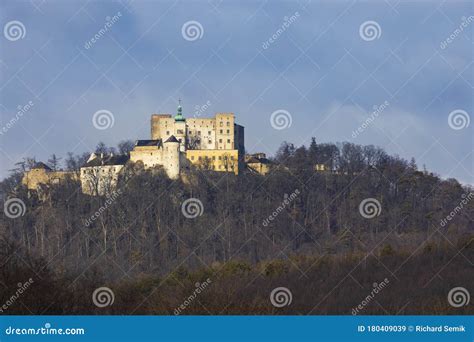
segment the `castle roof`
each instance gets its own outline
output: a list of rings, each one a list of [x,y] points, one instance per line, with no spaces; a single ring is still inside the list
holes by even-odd
[[[269,164],[271,163],[269,159],[265,158],[260,158],[253,156],[246,161],[248,163],[256,163]]]
[[[166,143],[170,142],[174,142],[179,143],[179,141],[177,139],[174,135],[172,135],[164,142]]]
[[[123,165],[128,161],[129,157],[126,155],[108,155],[106,156],[100,155],[95,158],[87,162],[83,167],[90,167],[108,165],[108,166],[113,165]]]
[[[182,111],[181,100],[179,100],[179,104],[177,110],[177,114],[175,116],[175,120],[176,122],[185,121],[184,117],[183,116]]]
[[[49,166],[42,162],[38,162],[33,165],[32,169],[39,169],[52,170]]]
[[[162,144],[162,140],[160,139],[156,139],[158,140],[138,140],[135,142],[135,146],[161,146]]]

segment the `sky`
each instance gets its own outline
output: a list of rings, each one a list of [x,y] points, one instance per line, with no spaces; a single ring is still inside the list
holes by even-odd
[[[112,146],[125,139],[150,139],[150,114],[155,113],[175,113],[180,98],[185,117],[211,117],[217,112],[234,112],[237,122],[245,127],[245,143],[247,151],[274,154],[282,141],[308,145],[312,136],[320,143],[346,141],[358,144],[380,146],[389,153],[408,159],[414,157],[420,169],[424,166],[444,178],[455,178],[466,184],[474,184],[473,78],[474,6],[470,1],[263,1],[73,1],[43,0],[21,1],[4,0],[0,5],[1,34],[0,41],[0,179],[5,178],[17,162],[28,156],[45,162],[52,153],[64,157],[68,151],[76,153],[91,152],[100,140]]]

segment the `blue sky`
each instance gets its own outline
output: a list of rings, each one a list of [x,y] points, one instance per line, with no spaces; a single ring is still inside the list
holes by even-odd
[[[376,145],[408,159],[414,156],[420,167],[424,166],[446,178],[454,177],[465,183],[474,184],[473,122],[467,125],[473,114],[473,50],[474,10],[471,2],[341,1],[74,1],[8,1],[2,1],[0,15],[3,34],[0,38],[0,101],[2,133],[0,137],[0,178],[5,177],[16,162],[29,155],[45,161],[53,152],[63,157],[69,150],[78,153],[92,150],[99,140],[113,146],[123,139],[148,139],[150,113],[175,113],[177,102],[181,97],[185,116],[195,116],[197,107],[207,105],[207,109],[197,114],[206,117],[218,112],[234,112],[239,123],[245,126],[247,151],[274,153],[283,140],[308,145],[312,135],[320,142],[350,142]],[[113,114],[114,125],[100,131],[94,126],[92,118],[98,110],[106,110]],[[273,112],[285,110],[291,118],[291,126],[276,130],[270,119]],[[189,20],[200,23],[198,39],[183,36],[182,28]],[[88,48],[84,45],[101,30],[115,14],[118,18],[99,39]],[[4,29],[13,20],[21,23],[19,40]],[[360,30],[368,21],[375,22],[375,36]],[[19,117],[17,110],[29,103],[34,104]],[[374,107],[387,103],[386,107],[374,116]],[[451,112],[460,120],[450,124],[448,118]],[[362,131],[354,137],[353,132],[361,127]]]

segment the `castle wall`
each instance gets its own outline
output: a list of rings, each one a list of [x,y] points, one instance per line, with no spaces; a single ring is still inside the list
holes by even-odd
[[[22,184],[26,186],[30,190],[36,190],[40,184],[46,185],[51,184],[57,184],[67,179],[76,180],[77,176],[75,172],[61,171],[52,171],[41,168],[42,169],[32,169],[24,173],[22,180]]]
[[[238,154],[238,150],[186,150],[186,158],[192,164],[202,168],[216,171],[220,171],[233,172],[237,175],[239,171]]]
[[[145,169],[159,165],[163,165],[163,149],[156,146],[135,146],[133,150],[130,153],[130,161],[135,162],[142,161]]]
[[[188,137],[188,141],[192,146],[194,142],[200,141],[193,149],[215,149],[216,143],[216,131],[215,129],[216,123],[215,119],[211,118],[202,119],[200,118],[191,118],[186,120]]]
[[[93,195],[105,195],[114,191],[117,185],[118,179],[119,174],[123,167],[123,165],[100,165],[102,166],[84,167],[81,168],[81,173],[80,177],[81,181],[82,192],[86,194]]]
[[[175,142],[165,142],[163,149],[163,165],[168,176],[172,179],[178,179],[180,172],[180,144]]]
[[[234,130],[234,115],[231,113],[218,113],[215,118],[216,124],[216,148],[223,150],[230,150],[234,149],[234,143],[235,139]]]
[[[168,120],[172,117],[171,114],[152,114],[151,119],[151,139],[155,140],[162,139],[163,137],[163,133],[164,129],[161,127],[165,125],[163,123],[173,121],[174,123],[174,119]]]
[[[243,156],[244,152],[244,131],[243,126],[235,124],[235,118],[233,113],[217,113],[214,118],[189,118],[184,121],[175,122],[174,118],[167,114],[152,114],[152,120],[151,139],[161,139],[165,141],[172,135],[182,142],[180,150],[184,152],[186,143],[193,149],[204,149],[209,150],[216,149],[229,150],[236,149],[240,151]]]

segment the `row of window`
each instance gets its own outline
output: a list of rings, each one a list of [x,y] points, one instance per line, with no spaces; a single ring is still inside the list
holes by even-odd
[[[176,133],[181,135],[184,134],[184,131],[180,129],[178,129]],[[170,135],[170,131],[166,131],[166,135],[168,136]],[[197,135],[201,136],[201,131],[197,131]],[[230,130],[228,128],[226,132],[228,134],[230,134]],[[208,135],[211,135],[212,133],[212,131],[208,131]],[[223,134],[223,130],[221,128],[220,133],[221,134]],[[189,130],[189,134],[192,134],[192,130]]]
[[[229,158],[226,156],[218,156],[218,160],[226,160]],[[203,157],[202,156],[199,156],[198,159],[199,161],[203,160]],[[216,160],[216,156],[212,156],[211,160],[212,159],[214,161]],[[234,160],[234,156],[230,156],[230,159],[233,160]],[[191,156],[191,160],[194,160],[194,156]],[[204,157],[204,158],[208,158],[206,157]]]
[[[95,173],[93,169],[83,169],[82,172],[84,174],[91,174]],[[109,172],[111,171],[115,172],[117,171],[115,167],[111,168],[106,170]],[[103,173],[107,172],[106,171],[105,167],[104,169],[103,167],[100,171]]]

